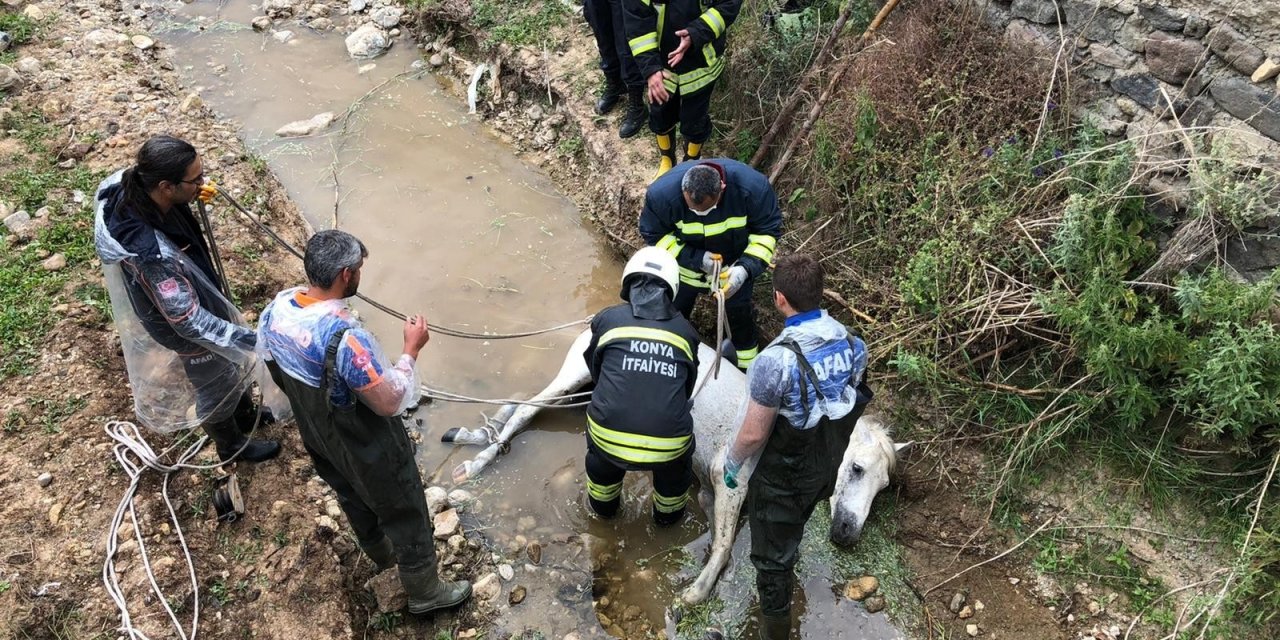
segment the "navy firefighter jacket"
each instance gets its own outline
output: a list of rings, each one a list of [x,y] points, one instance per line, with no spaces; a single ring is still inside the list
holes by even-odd
[[[674,310],[668,319],[644,319],[633,314],[631,305],[625,303],[605,309],[596,315],[591,323],[592,337],[584,356],[596,386],[588,410],[588,435],[592,444],[623,468],[640,469],[678,459],[693,448],[693,423],[689,402],[697,379],[699,338],[691,323]]]
[[[675,256],[679,265],[682,285],[708,288],[702,269],[703,254],[708,251],[721,254],[725,268],[736,262],[744,267],[754,281],[772,263],[778,239],[782,231],[782,216],[777,197],[766,177],[744,163],[725,158],[681,163],[653,182],[648,188],[639,222],[639,230],[646,243],[665,249]],[[695,215],[684,201],[681,182],[686,172],[697,164],[710,164],[720,171],[727,187],[715,209],[705,216]]]

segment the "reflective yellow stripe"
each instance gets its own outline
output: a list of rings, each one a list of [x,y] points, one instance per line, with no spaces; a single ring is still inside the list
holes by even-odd
[[[588,478],[587,486],[589,494],[593,499],[603,502],[609,502],[615,500],[620,496],[623,486],[622,482],[610,485],[602,485],[594,483]]]
[[[710,8],[699,17],[712,29],[714,36],[718,38],[722,34],[726,28],[726,24],[718,10],[714,8]]]
[[[669,344],[681,350],[692,360],[694,355],[688,341],[676,334],[665,330],[645,327],[627,326],[609,330],[598,340],[598,346],[602,347],[611,341],[623,339],[639,339],[659,341]]]
[[[709,289],[710,285],[702,276],[694,277],[689,276],[682,273],[680,276],[681,283],[698,288]]]
[[[746,369],[752,363],[759,353],[759,347],[753,347],[749,349],[736,351],[737,366],[742,369]]]
[[[668,252],[677,257],[678,255],[685,245],[673,234],[668,234],[660,239],[655,246]]]
[[[633,56],[637,56],[648,51],[654,50],[658,48],[658,36],[656,32],[649,32],[638,37],[630,39],[628,43]]]
[[[678,75],[677,84],[682,95],[693,93],[713,83],[722,72],[724,64],[723,59],[717,59],[713,62],[708,60],[708,66]]]
[[[692,437],[663,438],[624,433],[608,429],[601,426],[588,416],[588,432],[594,444],[607,454],[624,461],[643,464],[668,462],[677,459],[687,451],[692,441]]]
[[[688,500],[688,491],[678,496],[670,497],[662,496],[654,492],[652,498],[655,510],[662,513],[673,513],[684,509]]]
[[[767,235],[757,235],[753,234],[748,236],[749,244],[743,254],[754,256],[767,264],[771,264],[773,261],[777,239]]]
[[[747,226],[747,216],[736,216],[727,218],[721,222],[704,225],[703,223],[691,222],[677,221],[676,225],[679,230],[686,235],[695,235],[712,236],[724,233],[730,229],[743,228]]]

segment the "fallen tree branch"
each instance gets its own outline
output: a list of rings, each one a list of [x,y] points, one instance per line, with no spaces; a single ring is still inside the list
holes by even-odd
[[[862,321],[868,324],[876,324],[875,319],[854,307],[842,295],[835,291],[830,289],[824,289],[823,292],[824,297],[840,305]]]
[[[882,8],[840,65],[834,72],[827,85],[811,109],[799,132],[791,138],[782,156],[770,171],[769,180],[772,184],[785,168],[800,142],[806,138],[829,101],[841,84],[843,77],[856,59],[856,54],[865,49],[872,41],[878,28],[898,4],[900,0],[889,0]]]

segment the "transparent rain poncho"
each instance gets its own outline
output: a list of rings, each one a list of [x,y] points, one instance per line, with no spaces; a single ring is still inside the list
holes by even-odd
[[[329,400],[336,406],[347,406],[357,398],[376,413],[385,416],[400,414],[417,402],[419,385],[413,358],[403,353],[393,364],[375,338],[360,324],[343,299],[317,300],[304,295],[305,288],[300,287],[280,292],[261,314],[257,344],[263,359],[273,361],[285,374],[310,386],[320,388],[328,341],[336,332],[342,332],[335,359],[337,375],[343,384],[333,384]]]
[[[95,246],[100,258],[134,398],[136,416],[149,429],[167,433],[230,419],[239,399],[264,372],[256,371],[255,331],[246,325],[243,316],[196,263],[197,259],[208,260],[198,225],[185,207],[165,219],[177,235],[196,235],[186,255],[170,236],[141,219],[118,210],[122,171],[102,181],[95,197]]]

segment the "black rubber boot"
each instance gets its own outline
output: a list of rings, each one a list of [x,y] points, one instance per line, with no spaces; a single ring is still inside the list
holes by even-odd
[[[370,546],[360,545],[362,550],[376,566],[378,573],[395,566],[397,560],[392,543],[389,539],[384,536],[378,543]]]
[[[621,79],[606,78],[606,83],[602,91],[595,104],[595,113],[598,115],[604,115],[610,112],[627,92],[627,89]]]
[[[215,442],[219,458],[223,462],[228,462],[233,459],[251,462],[261,462],[275,458],[280,452],[279,442],[266,440],[249,440],[233,418],[216,423],[206,423],[203,427],[205,431]]]
[[[760,619],[760,634],[759,636],[761,640],[789,640],[790,637],[791,625],[790,615],[773,615],[761,614]]]
[[[401,571],[399,575],[408,596],[407,610],[414,615],[421,615],[458,606],[471,596],[472,588],[468,581],[446,581],[439,579],[437,571],[433,568],[421,573],[408,573]]]
[[[619,127],[619,138],[626,139],[632,137],[639,133],[648,120],[648,112],[644,99],[644,89],[631,89],[628,95],[628,105]]]

